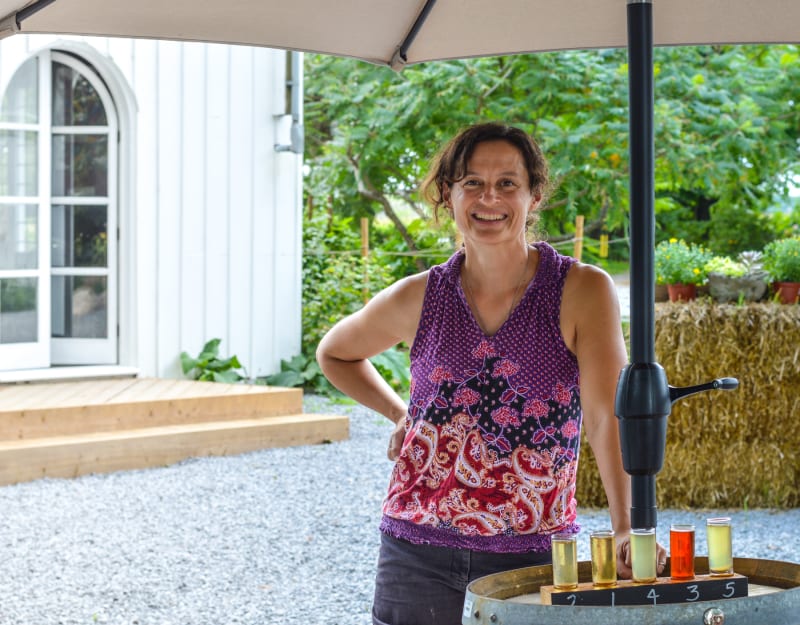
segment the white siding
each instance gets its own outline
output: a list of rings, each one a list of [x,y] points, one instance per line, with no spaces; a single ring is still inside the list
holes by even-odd
[[[212,337],[222,338],[221,355],[237,354],[251,376],[278,371],[280,360],[299,352],[301,325],[301,156],[275,152],[274,143],[289,143],[289,119],[283,115],[286,52],[265,49],[207,44],[91,38],[56,38],[44,36],[15,36],[0,42],[0,88],[4,88],[16,68],[31,54],[44,47],[62,48],[80,55],[107,78],[114,98],[127,100],[120,108],[122,145],[120,216],[121,232],[121,364],[140,367],[142,374],[180,378],[179,352],[194,354]],[[126,160],[125,145],[133,149]]]

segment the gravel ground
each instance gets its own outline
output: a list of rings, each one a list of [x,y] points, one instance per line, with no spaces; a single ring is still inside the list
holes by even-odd
[[[390,427],[385,419],[360,407],[328,404],[323,398],[306,397],[306,411],[346,413],[351,417],[351,439],[328,445],[266,450],[234,457],[195,459],[169,467],[61,480],[48,479],[0,488],[0,625],[44,625],[66,624],[187,625],[254,624],[367,625],[369,617],[378,544],[379,511],[391,466],[384,454]],[[735,556],[800,562],[800,509],[785,511],[754,510],[744,511],[660,511],[658,539],[667,545],[667,528],[671,522],[693,522],[700,528],[706,517],[724,513],[733,516]],[[585,531],[609,525],[605,511],[581,510],[579,519]],[[589,559],[588,540],[580,540],[579,559]],[[705,553],[704,531],[697,532],[697,553]]]

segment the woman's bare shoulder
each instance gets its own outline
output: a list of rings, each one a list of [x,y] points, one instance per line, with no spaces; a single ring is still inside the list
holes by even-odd
[[[593,296],[615,293],[615,289],[613,280],[607,272],[601,268],[594,265],[587,264],[580,262],[575,262],[568,272],[564,287],[566,296],[568,293],[576,295],[587,295],[586,290],[588,289]]]

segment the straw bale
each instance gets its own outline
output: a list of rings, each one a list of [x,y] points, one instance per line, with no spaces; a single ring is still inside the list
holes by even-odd
[[[657,360],[665,369],[669,383],[674,386],[689,386],[721,377],[736,377],[741,385],[733,392],[712,391],[688,397],[676,402],[669,417],[665,465],[658,477],[657,497],[661,507],[761,507],[766,506],[795,507],[800,505],[800,429],[796,425],[800,405],[800,307],[766,303],[753,303],[741,306],[715,303],[707,299],[694,302],[656,304],[655,343]],[[591,452],[584,443],[578,481],[579,504],[589,506],[606,506],[606,500]]]

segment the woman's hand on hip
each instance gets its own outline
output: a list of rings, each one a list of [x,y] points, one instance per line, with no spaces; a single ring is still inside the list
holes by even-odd
[[[403,417],[398,420],[390,436],[387,454],[388,458],[392,461],[396,461],[400,454],[405,437],[406,431],[406,419],[409,417]]]

